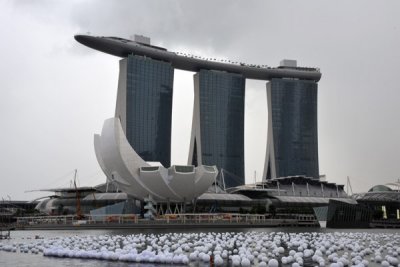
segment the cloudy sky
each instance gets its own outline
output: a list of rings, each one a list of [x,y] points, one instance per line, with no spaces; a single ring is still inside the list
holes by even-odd
[[[79,185],[92,185],[103,182],[105,178],[96,161],[93,146],[93,134],[100,131],[104,120],[113,116],[115,107],[119,58],[92,50],[77,43],[73,34],[89,32],[94,35],[120,36],[126,38],[135,33],[151,37],[152,43],[172,50],[251,63],[277,66],[282,58],[297,59],[299,65],[320,67],[323,75],[319,83],[318,114],[320,173],[326,174],[328,181],[345,184],[347,175],[351,179],[353,191],[364,191],[376,184],[388,183],[400,179],[400,88],[399,84],[400,60],[400,2],[395,1],[205,1],[0,1],[0,114],[1,128],[0,149],[0,198],[31,199],[46,194],[40,193],[24,193],[29,190],[70,185],[74,169],[78,169]],[[261,178],[266,148],[267,116],[265,82],[247,80],[246,87],[246,181],[252,183],[255,171],[257,179]],[[185,164],[187,159],[192,113],[193,91],[192,73],[175,71],[172,158],[173,164]]]

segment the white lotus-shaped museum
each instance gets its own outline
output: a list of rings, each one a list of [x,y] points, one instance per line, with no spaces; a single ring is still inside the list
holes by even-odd
[[[202,194],[212,185],[218,173],[216,166],[206,166],[202,165],[197,167],[190,165],[185,166],[177,165],[166,168],[162,166],[152,166],[141,158],[130,145],[126,137],[121,124],[119,118],[110,118],[105,121],[103,126],[101,135],[95,134],[94,139],[94,146],[97,159],[101,167],[107,178],[118,186],[120,190],[138,199],[143,200],[144,198],[151,197],[158,202],[189,202]]]

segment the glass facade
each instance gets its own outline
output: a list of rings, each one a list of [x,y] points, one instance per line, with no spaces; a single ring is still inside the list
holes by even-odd
[[[245,89],[245,80],[242,75],[216,71],[202,70],[197,74],[198,88],[198,95],[194,96],[199,98],[199,110],[200,136],[200,142],[201,148],[196,148],[201,155],[201,163],[205,165],[216,165],[219,170],[223,169],[232,174],[225,176],[225,183],[227,188],[244,184],[244,111]]]
[[[283,79],[272,79],[267,86],[271,97],[268,100],[269,108],[269,112],[272,112],[272,125],[273,143],[275,162],[276,177],[284,177],[289,176],[302,175],[319,179],[318,150],[317,115],[317,83],[312,81]]]
[[[172,102],[173,98],[173,82],[174,70],[170,63],[155,60],[140,56],[130,55],[127,59],[126,104],[126,135],[130,144],[139,155],[146,161],[157,161],[166,167],[170,167]]]
[[[370,224],[373,214],[373,210],[363,203],[354,204],[350,204],[337,200],[330,199],[329,201],[327,219],[327,227],[332,228],[370,228]]]

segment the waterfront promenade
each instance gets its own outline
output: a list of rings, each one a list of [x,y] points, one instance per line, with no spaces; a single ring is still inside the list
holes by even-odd
[[[23,217],[18,217],[16,222],[13,226],[17,229],[23,230],[26,229],[48,230],[67,229],[132,229],[165,229],[194,228],[227,228],[248,227],[252,228],[267,227],[319,227],[319,224],[313,215],[306,214],[297,216],[279,215],[271,219],[269,215],[249,214],[206,214],[201,213],[197,214],[173,214],[160,216],[152,220],[142,219],[136,214],[118,214],[85,216],[85,218],[79,219],[75,216],[57,216]]]

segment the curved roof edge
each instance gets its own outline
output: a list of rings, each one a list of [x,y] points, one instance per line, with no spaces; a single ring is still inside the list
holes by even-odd
[[[160,202],[189,202],[203,193],[211,186],[218,174],[217,166],[206,166],[202,165],[195,167],[191,165],[174,165],[168,168],[161,166],[151,166],[140,157],[129,143],[122,128],[119,118],[113,117],[104,121],[101,135],[94,135],[94,143],[98,161],[107,176],[111,176],[111,180],[124,192],[138,199],[143,199],[150,197]]]
[[[370,192],[389,192],[393,190],[389,187],[390,186],[385,185],[376,185],[374,186],[367,191]]]
[[[291,78],[307,80],[318,82],[321,77],[321,73],[318,69],[310,68],[288,68],[290,67],[278,68],[262,67],[254,65],[227,63],[215,61],[210,61],[194,56],[187,56],[165,50],[167,49],[142,44],[134,41],[116,37],[101,37],[86,35],[75,35],[74,37],[79,43],[99,51],[120,57],[126,57],[130,54],[145,56],[158,60],[170,62],[174,68],[190,71],[197,72],[202,69],[216,70],[242,74],[245,78],[263,80],[269,80],[273,78]]]

